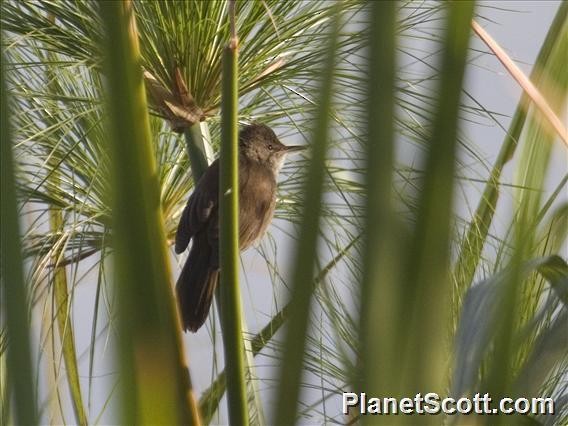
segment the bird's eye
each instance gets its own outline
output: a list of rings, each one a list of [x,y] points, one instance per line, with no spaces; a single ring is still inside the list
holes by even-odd
[[[272,144],[268,144],[268,150],[272,151],[273,149],[273,145]]]

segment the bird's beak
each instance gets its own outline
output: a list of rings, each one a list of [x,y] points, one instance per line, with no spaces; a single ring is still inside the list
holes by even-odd
[[[286,146],[285,150],[283,150],[287,153],[290,153],[302,151],[308,148],[305,146],[296,145],[294,146]]]

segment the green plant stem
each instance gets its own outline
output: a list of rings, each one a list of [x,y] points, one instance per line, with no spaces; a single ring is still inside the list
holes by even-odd
[[[392,394],[398,370],[385,366],[396,365],[400,345],[396,342],[400,338],[393,327],[402,312],[398,311],[400,294],[397,278],[400,273],[398,260],[402,258],[398,243],[400,236],[396,231],[393,207],[393,182],[394,121],[395,47],[396,2],[372,2],[369,6],[369,60],[367,100],[368,119],[366,184],[367,188],[366,222],[364,262],[361,289],[361,304],[360,327],[361,345],[359,361],[361,377],[354,381],[360,386],[360,391],[375,395]],[[375,424],[381,420],[364,417],[362,421]],[[385,423],[393,420],[384,418]]]
[[[401,359],[396,368],[401,372],[400,382],[402,394],[414,394],[427,390],[443,394],[446,381],[446,365],[449,360],[448,330],[444,326],[450,317],[449,303],[451,296],[451,285],[449,271],[450,242],[452,225],[452,210],[458,126],[458,114],[470,35],[470,23],[473,15],[474,3],[469,1],[445,3],[447,14],[436,109],[433,118],[433,128],[426,155],[424,177],[421,184],[416,222],[405,260],[404,272],[399,291],[403,293],[401,312],[407,312],[407,317],[397,331],[404,338],[400,349]],[[439,419],[428,418],[429,423],[438,423]]]
[[[220,287],[222,312],[223,338],[227,378],[228,402],[230,423],[236,425],[247,425],[249,421],[245,377],[245,367],[243,337],[241,328],[242,320],[242,311],[239,285],[238,204],[238,61],[237,46],[232,43],[224,49],[223,59],[220,170],[219,205],[220,233]]]
[[[38,425],[38,418],[31,360],[29,308],[23,272],[23,267],[15,183],[11,134],[9,119],[9,105],[5,81],[5,75],[4,54],[0,59],[0,100],[1,104],[0,113],[1,120],[0,127],[1,136],[0,145],[1,200],[0,205],[0,256],[2,272],[1,282],[2,286],[2,309],[9,340],[7,351],[7,362],[8,378],[15,407],[15,424],[30,425]]]
[[[106,55],[105,68],[107,79],[111,137],[109,142],[112,171],[113,241],[115,248],[115,268],[119,307],[120,352],[123,405],[123,424],[201,424],[183,351],[180,322],[177,313],[170,280],[169,264],[160,206],[160,195],[155,162],[152,147],[145,91],[140,64],[138,36],[131,2],[100,1],[100,9],[106,32],[104,51]]]
[[[278,392],[275,423],[279,425],[290,425],[296,423],[298,402],[308,328],[313,286],[305,284],[312,282],[317,253],[317,243],[320,227],[320,219],[327,149],[330,132],[330,116],[332,104],[334,74],[341,14],[338,9],[334,17],[325,60],[323,64],[319,107],[316,117],[313,135],[312,156],[304,189],[304,201],[303,218],[300,231],[301,239],[296,246],[293,263],[291,307],[291,314],[285,339],[283,361],[280,370],[280,384]]]
[[[207,141],[203,134],[202,123],[197,123],[184,130],[184,134],[186,143],[187,152],[190,160],[190,164],[195,183],[197,183],[204,172],[208,168],[209,164],[206,145]]]

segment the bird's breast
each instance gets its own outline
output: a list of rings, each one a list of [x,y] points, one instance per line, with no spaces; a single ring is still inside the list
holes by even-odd
[[[241,174],[239,184],[240,188],[239,195],[239,237],[241,250],[246,249],[259,240],[265,233],[272,219],[274,213],[276,196],[276,178],[270,170],[263,170],[263,168],[249,167],[245,175]]]

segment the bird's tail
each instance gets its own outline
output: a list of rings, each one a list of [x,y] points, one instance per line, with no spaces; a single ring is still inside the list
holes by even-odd
[[[208,315],[219,276],[219,269],[211,266],[210,263],[212,247],[208,242],[206,233],[198,233],[194,237],[192,246],[189,255],[178,279],[176,286],[176,290],[182,321],[183,329],[195,332],[202,326]]]

